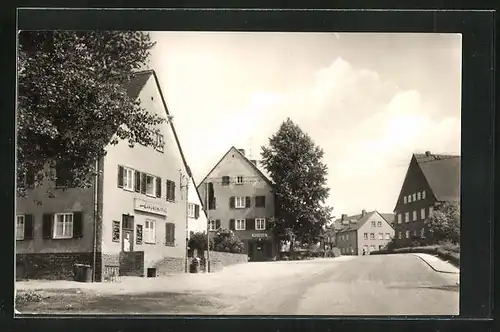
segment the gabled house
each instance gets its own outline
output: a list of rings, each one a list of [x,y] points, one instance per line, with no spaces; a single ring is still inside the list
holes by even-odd
[[[231,147],[227,152],[200,183],[198,189],[202,198],[206,198],[207,188],[212,191],[214,199],[209,202],[208,207],[209,229],[214,232],[221,228],[233,230],[236,236],[240,238],[244,244],[244,249],[251,261],[257,261],[269,260],[276,256],[277,248],[271,229],[270,219],[275,215],[273,184],[263,169],[256,160],[251,160],[246,157],[244,150]]]
[[[340,225],[340,229],[336,232],[336,245],[340,250],[343,255],[362,255],[385,248],[394,236],[394,230],[389,221],[384,218],[382,214],[377,211],[366,212],[366,210],[362,210],[361,214],[349,216],[343,214],[341,218],[337,219],[334,223]]]
[[[449,155],[433,154],[428,151],[423,154],[413,154],[394,209],[396,238],[399,243],[409,243],[414,240],[425,243],[426,235],[426,229],[425,222],[432,211],[438,207],[440,203],[449,202],[460,202],[460,156],[454,155]]]
[[[203,208],[203,200],[198,190],[195,181],[191,176],[188,191],[188,230],[189,234],[188,239],[191,234],[201,232],[206,232],[207,228],[208,222],[205,210]]]
[[[92,187],[86,189],[56,187],[53,199],[46,196],[47,183],[29,190],[26,198],[18,198],[16,204],[16,277],[60,279],[72,279],[74,263],[88,264],[93,269],[93,281],[103,281],[118,275],[152,276],[173,272],[184,272],[186,268],[186,246],[188,199],[181,179],[190,173],[155,72],[150,69],[135,74],[126,87],[129,98],[140,101],[141,107],[169,119],[156,127],[156,137],[159,147],[147,147],[137,144],[133,147],[123,140],[106,148],[107,154],[95,163],[95,167],[100,171]],[[56,171],[57,178],[68,174],[68,169],[60,169]],[[41,206],[34,201],[42,201]]]

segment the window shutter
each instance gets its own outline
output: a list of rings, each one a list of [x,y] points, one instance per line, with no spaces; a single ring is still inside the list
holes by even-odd
[[[234,209],[235,207],[235,197],[230,197],[230,198],[229,202],[230,208]]]
[[[141,173],[141,191],[140,191],[142,194],[146,194],[146,176],[148,176],[144,173]]]
[[[266,199],[265,201],[266,197],[265,196],[261,196],[261,207],[265,207],[266,205]]]
[[[255,219],[251,218],[252,219],[246,219],[245,224],[246,222],[246,229],[249,230],[254,230],[255,228]]]
[[[176,183],[172,181],[172,200],[175,201],[175,193]]]
[[[221,227],[221,223],[220,219],[216,219],[216,229],[220,229]]]
[[[162,179],[160,178],[162,177],[157,177],[156,180],[156,197],[161,198]]]
[[[165,231],[166,237],[166,245],[169,246],[174,246],[175,242],[175,224],[171,223],[166,223],[166,233]]]
[[[270,223],[268,219],[265,219],[265,228],[266,230],[270,230],[271,228],[271,221]]]
[[[197,204],[195,204],[195,219],[198,219],[199,218],[200,210],[200,206]]]
[[[124,170],[123,166],[118,166],[118,176],[117,183],[119,188],[123,188],[123,180]]]
[[[52,237],[53,223],[54,215],[52,214],[43,214],[43,238],[47,239],[51,239]]]
[[[135,171],[135,175],[134,176],[135,180],[134,191],[139,193],[141,190],[141,172],[137,171]]]
[[[26,240],[33,239],[33,225],[34,227],[33,220],[33,215],[29,214],[27,214],[26,216],[25,214],[24,235],[24,239]]]
[[[246,202],[245,207],[248,208],[252,205],[251,204],[250,197],[248,196],[246,196],[246,200],[245,204]]]
[[[231,230],[235,230],[235,219],[230,219],[229,222],[229,229]]]
[[[73,238],[82,238],[83,236],[83,227],[82,212],[74,212],[73,215]]]

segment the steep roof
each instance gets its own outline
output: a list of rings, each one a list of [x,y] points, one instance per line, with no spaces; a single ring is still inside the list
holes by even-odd
[[[255,164],[246,157],[243,153],[233,146],[222,156],[222,157],[207,174],[200,183],[200,184],[204,182],[207,178],[217,167],[222,161],[231,151],[235,151],[263,178],[268,184],[272,186],[273,182],[268,175],[263,172],[264,171],[265,171],[261,165],[259,168],[259,166]]]
[[[159,82],[157,75],[155,71],[151,69],[147,70],[139,71],[133,74],[132,79],[128,83],[126,87],[127,93],[134,100],[138,98],[140,93],[144,88],[147,82],[152,75],[154,77],[155,83],[161,98],[162,104],[166,113],[167,117],[171,116],[169,111],[162,91]],[[188,164],[181,146],[173,121],[169,120],[168,122],[170,126],[172,131],[179,151],[184,165],[188,174],[194,185],[198,196],[201,202],[203,202],[197,186],[195,181],[192,175],[191,170]]]
[[[389,224],[393,225],[393,224],[395,217],[393,213],[380,213],[380,214]]]
[[[452,155],[415,154],[414,156],[428,183],[434,195],[438,201],[458,201],[460,198],[460,167],[461,161],[460,156]]]
[[[342,227],[338,232],[338,233],[342,233],[350,231],[354,231],[358,229],[368,221],[371,216],[379,212],[375,211],[372,211],[370,212],[366,212],[364,216],[361,214],[359,214],[351,216],[346,216],[346,219],[350,221],[349,225],[343,225],[342,223],[342,219],[340,218],[335,221],[335,222],[339,222],[343,226]]]

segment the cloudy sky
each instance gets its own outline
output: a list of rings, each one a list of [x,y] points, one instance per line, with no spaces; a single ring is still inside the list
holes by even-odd
[[[331,189],[328,203],[334,207],[334,215],[358,213],[362,209],[392,212],[412,153],[428,151],[435,153],[460,153],[461,36],[456,34],[403,34],[303,33],[154,32],[151,37],[158,42],[152,52],[150,67],[156,70],[188,162],[191,166],[196,182],[200,181],[230,147],[244,148],[255,159],[260,158],[260,148],[288,116],[299,125],[325,152],[324,161],[329,167],[328,184]]]

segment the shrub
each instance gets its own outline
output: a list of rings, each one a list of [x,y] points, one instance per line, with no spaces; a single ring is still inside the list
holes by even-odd
[[[198,232],[193,234],[192,234],[189,239],[188,244],[190,250],[194,250],[195,249],[202,252],[207,250],[207,234],[204,232]],[[210,238],[210,246],[211,250],[214,247],[213,240],[214,239]]]
[[[435,243],[447,242],[458,245],[460,237],[460,207],[459,203],[444,203],[439,209],[432,212],[427,219],[428,235],[432,242]]]
[[[29,291],[18,292],[16,293],[15,300],[16,305],[17,305],[34,302],[39,302],[42,300],[42,296],[39,291],[33,290],[27,290]]]
[[[214,251],[234,253],[242,253],[244,250],[244,245],[242,241],[236,236],[234,234],[231,230],[222,229],[217,232],[213,239],[213,245]]]

